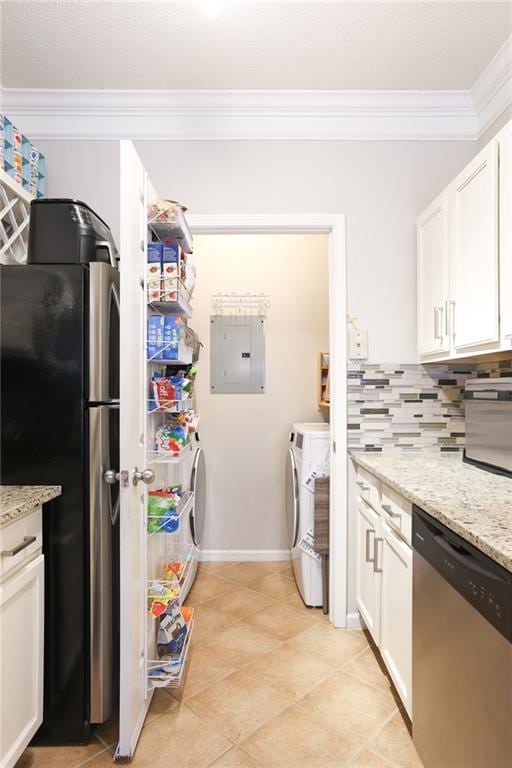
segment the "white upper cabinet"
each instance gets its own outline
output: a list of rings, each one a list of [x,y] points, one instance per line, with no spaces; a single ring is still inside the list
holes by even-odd
[[[499,287],[498,256],[498,144],[494,140],[481,152],[453,182],[449,189],[452,200],[452,262],[454,314],[453,323],[454,347],[457,352],[480,346],[499,342]]]
[[[445,334],[447,305],[449,298],[448,240],[448,198],[445,191],[431,204],[418,220],[417,229],[417,268],[418,290],[417,298],[418,304],[418,354],[425,355],[449,351],[449,337]]]
[[[502,347],[512,344],[512,122],[510,122],[498,136],[499,152],[499,242],[500,264],[500,312]]]
[[[417,290],[418,318],[418,354],[423,360],[440,361],[512,349],[512,167],[512,120],[468,165],[418,219],[417,232],[418,285]]]

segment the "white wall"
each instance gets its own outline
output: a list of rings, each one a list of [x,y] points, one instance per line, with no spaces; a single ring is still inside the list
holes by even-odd
[[[473,142],[398,142],[372,141],[350,142],[311,141],[149,141],[137,143],[137,148],[159,194],[184,202],[193,213],[344,213],[347,217],[348,309],[369,332],[369,348],[371,361],[393,360],[399,362],[415,361],[415,218],[435,195],[476,153],[478,146]],[[118,230],[118,146],[116,142],[48,141],[38,143],[48,157],[48,194],[77,196],[86,200]]]
[[[293,421],[323,421],[317,409],[317,353],[329,349],[328,262],[328,235],[226,235],[196,235],[194,257],[198,272],[192,325],[198,332],[205,346],[200,361],[196,390],[198,411],[201,415],[200,434],[207,462],[208,512],[203,549],[210,550],[287,550],[284,486],[284,472],[288,435]],[[266,322],[266,388],[264,394],[212,394],[210,390],[210,350],[209,339],[212,294],[223,291],[269,293],[271,303]]]

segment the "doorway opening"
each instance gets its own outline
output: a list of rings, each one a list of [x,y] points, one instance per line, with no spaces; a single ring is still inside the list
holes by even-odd
[[[206,346],[197,392],[202,419],[201,437],[208,455],[209,513],[202,558],[209,560],[268,560],[289,558],[284,492],[284,466],[289,436],[294,422],[330,423],[330,578],[329,603],[331,620],[337,628],[347,626],[346,590],[347,586],[346,421],[346,347],[345,227],[344,216],[189,216],[195,240],[195,257],[201,276],[195,295],[195,326]],[[211,302],[215,294],[234,292],[266,295],[270,303],[266,318],[265,384],[262,394],[217,394],[212,389],[210,363],[210,327],[216,311]],[[321,352],[329,363],[329,408],[319,406],[322,376],[319,368]]]

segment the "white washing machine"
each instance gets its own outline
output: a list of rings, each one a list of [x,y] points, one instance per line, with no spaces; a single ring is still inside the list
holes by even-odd
[[[184,489],[188,489],[194,493],[193,503],[188,514],[184,512],[180,522],[179,530],[173,541],[191,552],[192,561],[187,569],[187,573],[181,588],[180,598],[182,602],[186,601],[187,596],[194,582],[198,568],[198,559],[204,531],[206,504],[206,481],[204,452],[198,441],[191,451],[190,456],[179,465],[178,481]]]
[[[300,593],[305,604],[309,606],[323,606],[322,572],[321,563],[297,546],[302,537],[313,528],[314,518],[314,493],[304,485],[311,471],[329,445],[330,439],[330,426],[324,423],[295,423],[292,427],[287,458],[286,475],[286,508],[289,542],[294,575]]]

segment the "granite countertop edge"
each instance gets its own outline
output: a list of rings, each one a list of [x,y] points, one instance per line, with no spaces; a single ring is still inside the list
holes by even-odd
[[[478,515],[469,523],[457,518],[457,513],[451,513],[449,508],[457,507],[456,488],[453,492],[455,501],[446,500],[445,503],[429,498],[429,492],[426,486],[424,493],[405,485],[391,472],[378,467],[379,457],[370,457],[363,453],[354,451],[350,453],[352,460],[412,502],[488,556],[508,571],[512,573],[512,527],[508,532],[496,534],[491,530],[479,532],[475,530],[479,525],[490,526],[485,516],[485,512],[481,512],[482,518],[481,522],[477,519]],[[504,522],[511,513],[511,509],[506,510],[507,502],[505,502],[503,516]],[[439,459],[440,462],[457,462],[456,458],[451,457]],[[507,537],[502,547],[497,539],[499,535]],[[459,458],[461,474],[468,468]],[[461,516],[465,516],[465,511],[461,505]],[[400,457],[394,456],[393,459],[400,463]],[[484,480],[490,479],[487,472]],[[471,470],[475,472],[481,472],[484,470]],[[445,499],[447,495],[445,490]]]
[[[62,491],[61,486],[14,486],[0,485],[0,528],[10,524],[30,514],[34,511],[41,505],[61,495]]]

